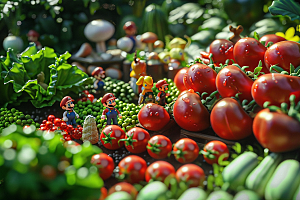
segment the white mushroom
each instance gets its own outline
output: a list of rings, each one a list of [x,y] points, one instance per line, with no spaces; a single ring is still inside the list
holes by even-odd
[[[131,39],[127,37],[124,37],[120,38],[117,42],[117,47],[123,51],[128,52],[132,49],[133,45],[133,43]]]
[[[98,53],[101,53],[106,51],[105,41],[112,37],[115,31],[115,27],[109,22],[104,20],[98,19],[99,20],[94,20],[87,24],[84,30],[84,33],[85,35],[90,41],[98,43],[96,45],[96,49]]]

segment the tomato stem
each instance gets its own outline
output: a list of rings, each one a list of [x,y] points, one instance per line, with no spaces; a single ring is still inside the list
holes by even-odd
[[[163,146],[159,144],[154,144],[149,142],[148,144],[152,147],[146,146],[146,148],[150,150],[154,153],[158,153],[161,152],[161,149],[158,148]]]
[[[112,140],[117,139],[114,137],[109,136],[112,134],[112,130],[111,132],[107,134],[104,132],[102,133],[106,136],[105,137],[101,139],[104,141],[104,144],[110,143],[112,147]]]
[[[127,139],[121,139],[117,142],[120,143],[122,141],[124,141],[126,146],[131,146],[133,150],[134,148],[133,143],[138,141],[136,139],[132,139],[134,135],[134,133],[130,136],[129,137],[126,133]]]

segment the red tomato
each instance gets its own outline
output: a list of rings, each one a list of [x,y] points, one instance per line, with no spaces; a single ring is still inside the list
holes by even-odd
[[[72,139],[70,134],[64,134],[63,136],[65,141],[70,141]]]
[[[220,164],[218,161],[219,157],[224,154],[228,154],[223,160],[223,161],[227,160],[229,156],[229,151],[226,144],[220,141],[215,141],[217,140],[209,142],[205,145],[203,151],[207,153],[203,153],[203,156],[206,162],[212,165],[212,164],[217,163],[215,164]]]
[[[136,197],[138,193],[138,192],[132,184],[125,182],[122,182],[118,183],[113,186],[109,189],[108,194],[109,195],[115,192],[124,191],[131,195],[133,199],[136,199]]]
[[[99,170],[99,176],[104,180],[108,179],[112,175],[114,168],[114,163],[113,159],[106,154],[104,153],[101,153],[93,155],[91,159],[91,163],[96,166]]]
[[[67,128],[67,124],[66,123],[62,121],[60,126],[61,130],[66,130]]]
[[[140,157],[135,155],[131,155],[122,159],[119,163],[119,175],[125,175],[125,181],[133,184],[135,183],[139,183],[139,182],[144,180],[145,174],[147,167],[146,161]]]
[[[123,145],[124,147],[124,142],[122,141],[119,142],[120,139],[124,139],[125,137],[125,133],[123,129],[116,125],[108,125],[110,126],[106,126],[102,131],[100,135],[100,139],[104,147],[108,149],[113,150],[121,148]]]
[[[210,121],[211,119],[211,125],[215,133],[220,137],[229,140],[239,140],[247,137],[252,134],[252,127],[253,119],[244,111],[242,107],[235,99],[231,98],[224,98],[217,103],[213,108],[211,112]]]
[[[283,113],[276,112],[272,112],[267,108],[258,113],[254,119],[253,126],[253,131],[256,138],[261,145],[266,148],[273,152],[284,152],[294,150],[300,148],[300,122],[293,118]]]
[[[256,80],[254,82],[251,90],[253,98],[260,107],[263,107],[263,104],[267,101],[269,101],[271,106],[272,105],[279,106],[280,108],[281,103],[285,102],[289,104],[289,99],[290,95],[294,94],[296,97],[295,103],[296,102],[300,101],[300,77],[295,76],[291,76],[277,73],[273,73],[271,74],[267,74],[263,75]]]
[[[243,93],[238,96],[241,102],[245,99],[249,102],[253,100],[251,94],[251,89],[253,82],[253,80],[247,76],[244,72],[237,67],[233,65],[228,65],[219,72],[216,78],[216,84],[218,91],[222,97],[233,97],[238,93]]]
[[[100,197],[98,200],[105,200],[105,199],[107,196],[107,189],[105,187],[101,187],[100,192],[101,192]]]
[[[174,144],[173,151],[173,153],[175,157],[176,160],[181,163],[186,163],[193,162],[198,156],[199,152],[199,148],[197,144],[194,140],[188,138],[184,138],[179,140]]]
[[[285,71],[290,72],[290,64],[292,64],[295,68],[299,66],[300,64],[300,44],[296,42],[290,41],[284,41],[276,43],[269,47],[265,54],[264,58],[266,66],[269,68],[273,65],[276,65],[284,69]]]
[[[157,161],[153,163],[147,168],[145,175],[145,179],[148,183],[151,180],[164,182],[165,178],[169,176],[170,175],[174,175],[175,178],[175,170],[173,166],[169,163],[165,161]]]
[[[269,34],[262,36],[259,40],[259,42],[265,42],[265,47],[269,42],[273,42],[274,44],[281,41],[285,41],[286,39],[282,37],[278,36],[274,34]]]
[[[67,125],[66,131],[70,134],[73,130],[74,129],[72,125]]]
[[[53,126],[50,130],[54,132],[55,131],[59,128],[57,126]]]
[[[53,122],[55,126],[60,127],[61,126],[61,122],[62,122],[60,118],[55,118]]]
[[[170,118],[170,117],[167,111],[161,106],[157,104],[153,103],[148,103],[142,107],[138,114],[138,119],[141,125],[145,128],[152,131],[156,131],[160,130],[169,122]]]
[[[206,65],[198,63],[196,63],[189,68],[184,77],[184,84],[187,89],[192,89],[196,92],[199,92],[201,95],[204,91],[208,93],[208,95],[203,95],[205,99],[209,94],[217,90],[215,82],[217,74],[214,70]]]
[[[262,63],[262,68],[261,72],[268,73],[269,73],[269,71],[264,62],[264,55],[267,48],[263,45],[257,40],[256,39],[247,37],[248,38],[243,38],[241,39],[235,44],[233,53],[234,55],[235,60],[241,67],[244,66],[248,66],[250,67],[245,70],[249,71],[254,72],[254,70],[258,65],[260,60]]]
[[[225,64],[225,61],[228,59],[233,59],[234,61],[233,51],[234,43],[225,39],[216,39],[218,40],[214,40],[210,45],[209,52],[213,54],[213,58],[212,56],[215,65],[219,66],[219,64]],[[232,64],[232,60],[228,63]]]
[[[148,141],[147,150],[149,155],[153,158],[158,159],[162,159],[167,157],[168,155],[172,150],[172,144],[170,140],[170,139],[165,136],[161,135],[155,135]]]
[[[43,120],[42,123],[42,124],[46,124],[47,120]]]
[[[178,90],[181,92],[185,90],[186,90],[186,88],[183,81],[184,76],[188,69],[187,67],[180,69],[177,73],[174,78],[174,82]]]
[[[196,132],[201,131],[209,127],[210,126],[209,113],[208,111],[201,102],[200,96],[197,94],[192,90],[186,90],[180,94],[174,105],[173,110],[173,112],[174,118],[176,122],[180,127],[189,131],[193,131]]]
[[[125,142],[125,146],[128,151],[132,153],[141,153],[145,151],[146,151],[146,147],[150,138],[150,134],[145,130],[141,128],[137,127],[130,129],[127,133],[126,132],[125,139],[120,139],[120,141],[124,141]]]
[[[53,115],[49,115],[47,119],[49,121],[54,122],[55,116]]]
[[[76,127],[73,131],[72,129],[71,136],[72,138],[77,139],[81,139],[82,135],[82,133],[80,133],[80,132]]]
[[[46,129],[48,130],[52,128],[53,127],[53,123],[51,121],[47,121],[45,124]]]
[[[203,181],[205,181],[205,174],[202,168],[194,164],[186,164],[182,166],[176,171],[176,177],[178,181],[183,181],[187,183],[189,187],[194,187],[203,186]]]

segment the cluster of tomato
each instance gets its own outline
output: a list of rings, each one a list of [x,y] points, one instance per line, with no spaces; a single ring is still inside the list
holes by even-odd
[[[81,139],[82,135],[82,131],[83,129],[81,125],[77,125],[77,127],[75,128],[71,125],[67,125],[66,122],[63,121],[59,118],[57,118],[53,115],[49,115],[47,118],[47,120],[43,120],[40,126],[39,130],[46,131],[52,131],[52,132],[60,130],[61,132],[62,130],[63,136],[65,141],[69,141],[73,139]]]
[[[259,40],[250,37],[239,39],[236,43],[226,40],[215,40],[210,46],[210,51],[213,55],[214,64],[204,64],[206,61],[202,57],[202,63],[198,62],[185,69],[182,69],[183,72],[178,74],[174,81],[176,85],[182,92],[178,97],[174,105],[173,113],[176,123],[181,127],[189,131],[198,132],[211,127],[219,137],[230,140],[238,140],[243,139],[253,134],[262,146],[274,152],[283,152],[293,150],[300,147],[300,123],[299,116],[300,106],[296,106],[300,99],[300,80],[299,73],[300,57],[300,44],[292,41],[285,41],[285,39],[275,35],[266,35]],[[207,102],[207,96],[210,99],[219,98],[217,102],[210,107],[202,105]],[[263,41],[267,44],[271,42],[274,44],[266,47],[259,41]],[[246,112],[246,108],[250,108],[255,105],[251,111],[253,113]],[[205,94],[200,97],[196,92]],[[288,72],[282,73],[277,73],[285,70]],[[281,107],[283,108],[274,108],[274,106]]]
[[[94,100],[94,95],[89,93],[89,91],[88,90],[84,90],[80,95],[80,98],[76,100],[78,101],[76,102],[82,101],[83,102],[87,102],[85,101],[90,100],[92,103]]]

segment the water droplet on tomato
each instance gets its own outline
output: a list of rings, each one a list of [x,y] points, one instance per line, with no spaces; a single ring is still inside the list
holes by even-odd
[[[277,79],[276,81],[275,79],[275,83],[278,83]]]
[[[197,70],[197,74],[200,74],[199,70],[198,72]]]
[[[195,126],[199,126],[198,125],[194,123],[193,125]]]
[[[159,116],[159,113],[157,112],[155,112],[155,116]]]
[[[226,86],[227,82],[226,78],[223,82],[223,86]]]
[[[184,116],[185,120],[187,117],[188,116]]]
[[[293,82],[292,78],[291,80],[290,78],[290,82]]]
[[[199,81],[200,85],[202,82],[203,81]]]
[[[191,76],[189,79],[192,84],[194,84]]]
[[[245,50],[245,53],[248,54],[250,52],[247,50]]]
[[[276,53],[279,55],[282,53],[278,52]]]
[[[228,70],[225,74],[225,76],[231,76],[231,72],[229,71]]]
[[[212,70],[208,70],[206,72],[208,73]]]
[[[228,87],[231,88],[230,84]]]
[[[193,67],[192,70],[193,71],[196,69]]]
[[[187,103],[191,102],[190,101],[188,97],[185,97],[181,99],[183,100],[183,101]]]
[[[267,81],[265,79],[261,82],[263,83],[267,83]]]
[[[275,49],[278,51],[279,51],[279,49],[277,45]]]
[[[151,116],[154,114],[151,112],[148,114]]]
[[[194,105],[196,105],[196,103],[191,103]]]
[[[193,112],[193,109],[189,110],[192,112]]]
[[[235,79],[231,80],[234,82],[235,82]]]

